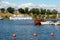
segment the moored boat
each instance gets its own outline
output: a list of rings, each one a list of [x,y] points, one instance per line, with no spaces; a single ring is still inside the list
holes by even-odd
[[[55,24],[55,25],[60,26],[60,21],[57,21]]]
[[[35,19],[34,22],[35,25],[41,25],[40,19]]]
[[[10,20],[29,20],[27,19],[31,20],[33,18],[31,16],[27,16],[21,15],[14,15],[10,17]]]

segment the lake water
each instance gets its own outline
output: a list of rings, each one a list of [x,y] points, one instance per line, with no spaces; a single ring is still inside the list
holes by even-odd
[[[32,20],[19,20],[21,21],[16,20],[12,21],[14,20],[0,20],[0,40],[60,40],[60,27],[59,26],[49,25],[44,25],[36,26],[34,25],[34,21]],[[37,37],[35,39],[33,35],[35,32],[37,35]],[[12,34],[16,34],[16,38],[14,38],[13,39]],[[51,38],[50,33],[54,33],[54,36],[52,37]]]

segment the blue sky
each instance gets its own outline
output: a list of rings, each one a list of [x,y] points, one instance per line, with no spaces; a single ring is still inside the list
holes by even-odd
[[[33,3],[38,5],[39,4],[60,4],[60,0],[5,0],[3,1],[7,1],[11,3],[21,4],[24,3]]]
[[[60,0],[0,0],[0,8],[5,8],[10,7],[19,8],[23,8],[27,7],[32,8],[39,8],[52,9],[58,9],[56,10],[60,11]]]

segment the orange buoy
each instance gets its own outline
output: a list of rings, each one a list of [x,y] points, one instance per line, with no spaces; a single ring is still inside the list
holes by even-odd
[[[33,35],[36,39],[37,35],[35,32]]]
[[[14,37],[12,38],[16,38],[16,34],[11,35]]]
[[[54,35],[54,33],[51,33],[50,36],[53,37]]]

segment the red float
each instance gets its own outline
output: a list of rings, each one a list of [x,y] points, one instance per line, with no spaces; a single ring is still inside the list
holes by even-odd
[[[33,35],[35,39],[37,36],[37,34],[35,33]]]
[[[14,37],[12,38],[16,38],[16,34],[11,35]]]
[[[53,37],[54,35],[54,33],[51,33],[50,36]]]

